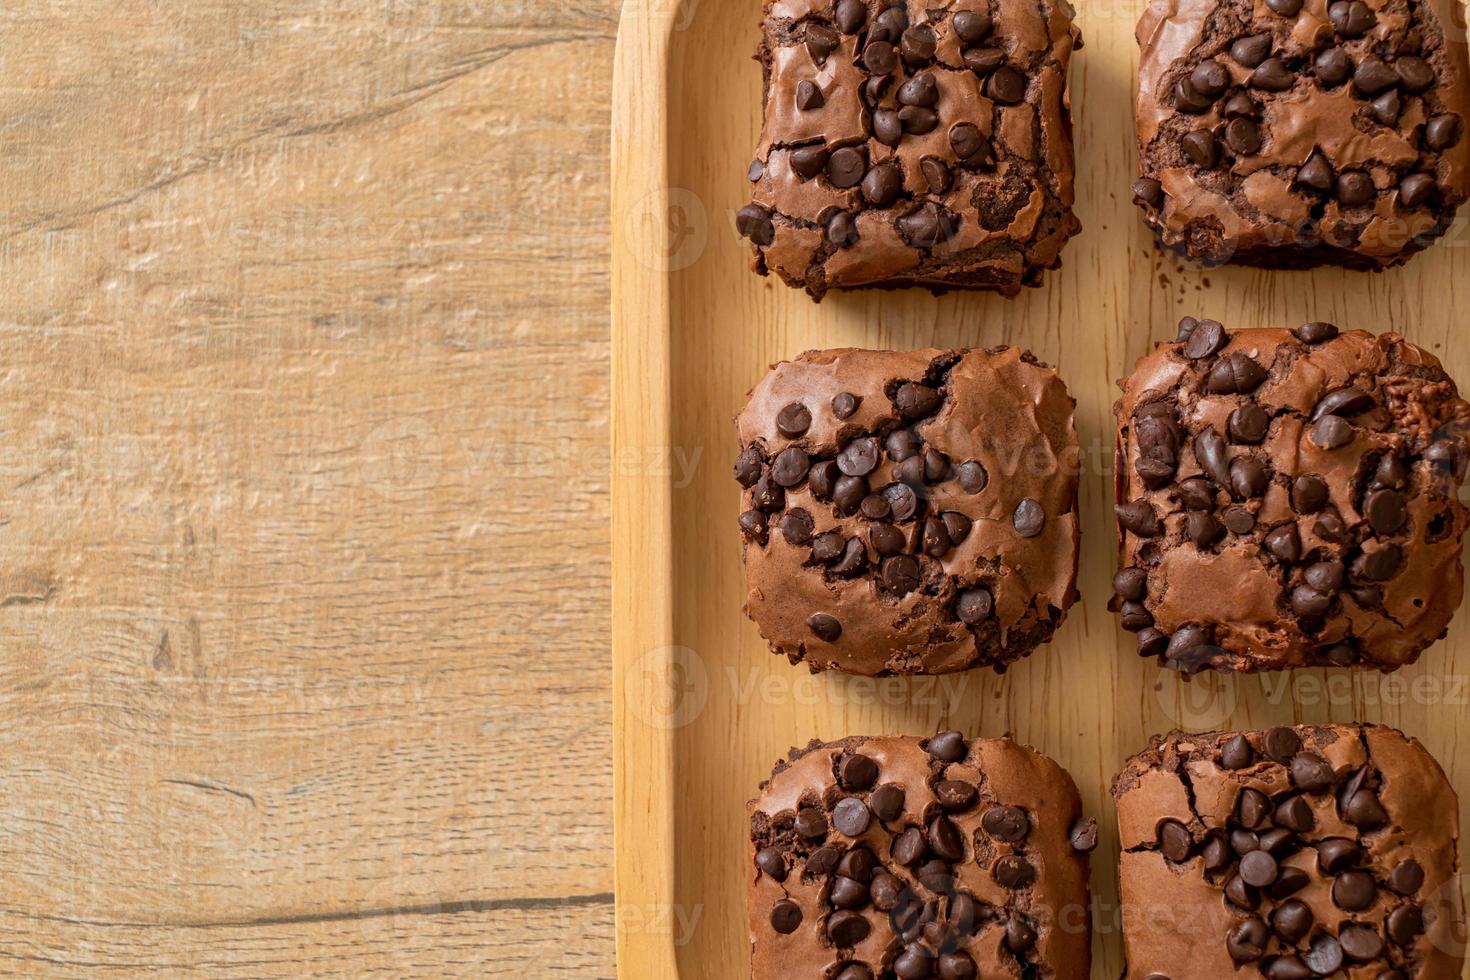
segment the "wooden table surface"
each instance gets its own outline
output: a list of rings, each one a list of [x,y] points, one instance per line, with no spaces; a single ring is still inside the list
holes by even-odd
[[[0,872],[0,974],[35,976],[612,976],[611,670],[608,661],[608,118],[617,0],[23,0],[0,8]]]

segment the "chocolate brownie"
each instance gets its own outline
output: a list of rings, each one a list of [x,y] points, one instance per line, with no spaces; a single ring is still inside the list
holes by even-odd
[[[1290,330],[1251,329],[1228,332],[1216,321],[1184,318],[1178,338],[1140,360],[1117,406],[1119,465],[1115,468],[1121,568],[1113,583],[1124,628],[1137,632],[1139,652],[1187,672],[1207,667],[1247,671],[1317,665],[1392,669],[1415,660],[1423,649],[1442,636],[1463,595],[1462,541],[1467,512],[1457,496],[1470,456],[1470,409],[1436,358],[1393,334],[1378,336],[1315,322]]]
[[[1049,977],[1058,980],[1087,980],[1090,956],[1088,854],[1098,840],[1095,821],[1083,817],[1076,787],[1067,772],[1045,756],[1006,739],[968,741],[952,730],[924,740],[909,737],[851,738],[792,751],[750,805],[749,916],[754,980],[885,980]]]
[[[1231,262],[1275,268],[1301,268],[1330,263],[1372,271],[1401,263],[1443,234],[1470,189],[1470,141],[1463,138],[1469,71],[1457,3],[1440,0],[1153,0],[1137,27],[1141,54],[1136,112],[1141,175],[1133,193],[1163,245],[1210,263]]]
[[[1067,79],[1068,63],[1080,41],[1067,0],[958,0],[940,5],[898,0],[766,0],[763,39],[756,56],[764,68],[765,115],[760,142],[748,172],[752,201],[737,213],[737,230],[753,243],[757,273],[773,272],[819,299],[828,289],[864,286],[993,289],[1012,296],[1023,285],[1038,285],[1043,271],[1057,266],[1059,249],[1081,227],[1072,212],[1074,172]]]
[[[1241,733],[1169,734],[1130,760],[1113,785],[1122,847],[1120,881],[1128,980],[1218,980],[1229,977],[1263,977],[1273,980],[1339,977],[1363,980],[1457,980],[1461,974],[1464,917],[1458,877],[1458,802],[1441,768],[1419,743],[1390,728],[1373,725],[1304,725]]]
[[[836,669],[866,675],[952,672],[984,663],[1001,669],[1049,639],[1074,599],[1079,536],[1074,402],[1056,373],[1021,351],[1004,347],[987,350],[884,352],[848,349],[809,352],[774,367],[755,388],[737,422],[741,451],[733,469],[744,490],[739,524],[744,537],[746,610],[774,651],[817,670]]]

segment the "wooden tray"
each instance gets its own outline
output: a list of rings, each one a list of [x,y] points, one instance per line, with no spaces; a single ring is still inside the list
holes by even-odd
[[[1470,344],[1450,342],[1470,310],[1470,229],[1463,218],[1448,238],[1401,269],[1378,275],[1332,271],[1278,273],[1187,265],[1156,250],[1128,196],[1136,165],[1131,107],[1136,48],[1132,34],[1143,0],[1085,5],[1078,16],[1086,42],[1072,74],[1082,232],[1064,251],[1065,267],[1013,301],[985,295],[905,293],[834,294],[821,304],[747,270],[748,250],[732,228],[760,123],[760,71],[751,58],[758,34],[760,0],[629,0],[621,26],[616,60],[613,147],[614,456],[613,545],[618,931],[619,974],[638,980],[748,977],[748,942],[744,911],[745,802],[788,746],[855,733],[931,733],[943,725],[986,737],[1010,732],[1068,767],[1103,829],[1092,881],[1097,913],[1095,977],[1117,978],[1122,965],[1114,878],[1117,846],[1107,786],[1123,759],[1165,729],[1360,719],[1391,723],[1424,740],[1470,800],[1470,617],[1462,617],[1416,666],[1386,677],[1314,670],[1262,677],[1181,679],[1139,659],[1105,607],[1115,563],[1111,510],[1111,410],[1118,378],[1185,314],[1209,315],[1232,326],[1293,325],[1314,318],[1375,330],[1395,329],[1444,358],[1451,372],[1470,388]],[[1058,368],[1074,394],[1086,467],[1082,481],[1083,549],[1079,601],[1053,643],[1003,676],[974,672],[936,679],[872,681],[810,674],[770,654],[743,615],[732,416],[768,364],[820,346],[903,348],[1002,344],[1025,346]]]

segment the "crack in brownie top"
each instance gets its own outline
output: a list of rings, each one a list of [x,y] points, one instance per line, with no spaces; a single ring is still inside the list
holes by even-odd
[[[1050,637],[1074,599],[1078,545],[1076,436],[1073,424],[1074,403],[1056,373],[1021,351],[1004,347],[987,350],[880,352],[848,349],[810,352],[774,367],[753,391],[737,422],[741,450],[733,470],[744,491],[740,527],[745,539],[746,610],[774,651],[811,666],[863,674],[946,673],[985,663],[1001,669]]]
[[[747,866],[754,980],[971,980],[1007,977],[1085,980],[1089,972],[1088,854],[1097,844],[1096,821],[1083,817],[1076,788],[1068,774],[1047,757],[1007,739],[966,741],[960,732],[946,731],[924,740],[909,737],[849,738],[828,744],[813,742],[777,766],[759,798],[751,803]]]
[[[1183,319],[1178,339],[1140,360],[1118,405],[1117,513],[1122,561],[1113,585],[1124,628],[1138,633],[1139,652],[1186,672],[1208,667],[1246,671],[1311,665],[1395,668],[1412,661],[1444,632],[1460,601],[1464,581],[1460,555],[1467,514],[1457,495],[1470,459],[1470,409],[1435,358],[1394,334],[1342,333],[1328,323],[1308,323],[1295,330],[1248,329],[1230,332],[1214,320]]]
[[[818,298],[829,288],[867,285],[989,288],[1012,294],[1058,264],[1059,247],[1081,227],[1073,214],[1073,165],[1065,72],[1078,39],[1067,0],[955,0],[941,5],[886,0],[767,0],[759,58],[765,72],[765,116],[759,148],[748,172],[753,201],[737,213],[737,229],[754,244],[757,272],[773,272]]]
[[[1262,977],[1272,980],[1347,977],[1363,980],[1458,980],[1463,910],[1458,878],[1458,801],[1441,768],[1420,744],[1392,729],[1374,725],[1304,725],[1245,732],[1171,733],[1129,762],[1114,784],[1122,849],[1120,879],[1128,969],[1124,980],[1217,980],[1222,977]]]
[[[1141,174],[1133,193],[1163,244],[1204,260],[1288,267],[1335,264],[1371,270],[1397,264],[1443,233],[1470,189],[1463,117],[1467,107],[1465,39],[1446,36],[1446,28],[1459,29],[1446,0],[1154,0],[1137,27],[1141,53],[1137,113]]]

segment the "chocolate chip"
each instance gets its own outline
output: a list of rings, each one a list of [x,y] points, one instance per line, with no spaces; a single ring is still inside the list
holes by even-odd
[[[828,180],[837,188],[846,189],[857,186],[862,180],[867,170],[866,156],[862,151],[851,147],[842,147],[832,152],[827,165]]]
[[[1335,338],[1339,335],[1339,330],[1334,324],[1319,321],[1302,324],[1293,331],[1296,337],[1304,343],[1311,344],[1322,343]]]
[[[1349,870],[1338,875],[1332,885],[1331,894],[1334,904],[1347,911],[1361,911],[1370,907],[1376,899],[1376,887],[1371,876],[1366,872],[1358,870]]]
[[[1290,605],[1293,612],[1300,618],[1310,620],[1319,620],[1325,618],[1331,609],[1331,598],[1320,593],[1306,586],[1297,586],[1291,590]]]
[[[867,558],[866,549],[862,541],[856,538],[851,538],[845,542],[841,556],[831,567],[833,574],[845,577],[849,577],[860,573],[867,565]]]
[[[990,147],[978,127],[970,123],[959,123],[951,128],[948,135],[951,147],[958,159],[963,162],[982,157],[988,158]]]
[[[1343,205],[1351,207],[1363,206],[1373,201],[1376,195],[1376,189],[1370,176],[1366,172],[1354,170],[1345,172],[1339,175],[1336,182],[1336,196]]]
[[[978,797],[978,788],[970,783],[958,780],[941,780],[935,787],[935,795],[944,809],[950,811],[964,810],[973,805]]]
[[[1017,855],[1009,855],[999,859],[993,867],[992,874],[996,882],[1008,889],[1014,890],[1026,888],[1034,882],[1036,875],[1035,870],[1025,858]]]
[[[1157,629],[1149,628],[1140,632],[1138,636],[1137,651],[1139,656],[1148,658],[1165,656],[1171,639],[1168,635]]]
[[[1291,727],[1276,727],[1265,731],[1262,740],[1263,750],[1267,757],[1279,763],[1288,763],[1302,748],[1300,737]]]
[[[751,538],[759,540],[764,543],[768,533],[768,517],[760,511],[752,509],[742,512],[738,519],[739,525],[745,535]]]
[[[828,162],[829,153],[825,146],[814,146],[800,147],[791,153],[790,162],[793,170],[804,179],[811,179],[823,172]]]
[[[1261,147],[1262,141],[1259,128],[1255,122],[1246,118],[1235,118],[1228,123],[1225,130],[1225,141],[1232,151],[1239,155],[1248,155],[1256,153]]]
[[[1113,580],[1114,592],[1123,599],[1133,601],[1142,601],[1146,595],[1148,575],[1147,570],[1143,568],[1131,567],[1122,569],[1116,574]]]
[[[897,784],[890,783],[879,786],[869,797],[869,806],[872,811],[881,821],[893,821],[902,813],[905,796],[905,790]]]
[[[1266,0],[1266,6],[1273,12],[1280,16],[1289,18],[1298,16],[1303,4],[1301,0]]]
[[[890,147],[896,147],[901,143],[904,133],[903,123],[897,111],[885,108],[874,109],[871,120],[874,138],[879,142]]]
[[[1303,577],[1307,584],[1318,591],[1328,595],[1335,594],[1341,588],[1346,570],[1340,561],[1323,561],[1314,563],[1304,570]]]
[[[996,805],[986,810],[982,817],[981,824],[986,833],[999,840],[1011,843],[1015,843],[1025,839],[1029,831],[1029,821],[1026,812],[1017,807],[1006,805]]]
[[[903,866],[908,867],[915,865],[927,855],[927,845],[922,833],[918,828],[910,827],[894,838],[890,848],[890,855],[893,861]]]
[[[959,11],[952,17],[952,23],[955,34],[964,45],[975,45],[984,40],[990,33],[992,29],[992,22],[988,13],[984,11]]]
[[[1206,379],[1206,390],[1213,394],[1249,393],[1259,386],[1267,376],[1264,368],[1252,358],[1245,354],[1236,352],[1218,360],[1212,368]]]
[[[1371,111],[1374,119],[1382,125],[1387,126],[1395,126],[1402,112],[1402,101],[1397,89],[1391,89],[1374,98],[1371,103]]]
[[[858,913],[844,910],[835,913],[828,918],[826,925],[827,936],[833,944],[839,947],[853,947],[866,939],[870,932],[870,925],[866,918]]]
[[[788,404],[779,411],[776,421],[777,427],[782,434],[792,438],[801,436],[809,429],[812,419],[810,411],[802,403],[794,402]]]
[[[760,246],[769,246],[774,242],[775,230],[770,212],[762,206],[752,203],[741,208],[736,215],[736,228],[738,233]]]
[[[1222,324],[1217,321],[1205,319],[1197,321],[1184,342],[1182,353],[1191,360],[1199,360],[1219,352],[1228,342],[1229,338]]]
[[[838,0],[835,10],[835,20],[840,30],[845,34],[857,34],[867,21],[867,6],[864,0]]]
[[[1425,124],[1424,137],[1426,146],[1431,150],[1438,152],[1448,149],[1457,143],[1460,135],[1461,125],[1460,116],[1454,113],[1444,113],[1431,116]]]
[[[921,161],[920,170],[927,186],[927,191],[932,194],[944,194],[950,187],[952,178],[948,167],[941,161],[932,157],[926,157]]]
[[[934,58],[937,46],[937,39],[932,29],[924,24],[908,28],[901,37],[900,50],[905,64],[912,67],[926,64]]]
[[[1093,818],[1081,818],[1073,825],[1069,833],[1069,839],[1074,850],[1080,853],[1090,853],[1097,847],[1098,841],[1097,821]]]
[[[988,75],[1005,63],[1005,53],[1002,49],[994,47],[978,47],[965,50],[962,55],[962,60],[967,67],[976,74],[983,77]]]
[[[1204,130],[1196,130],[1185,134],[1181,139],[1181,146],[1196,166],[1206,170],[1216,166],[1220,157],[1219,146],[1211,132]]]
[[[941,518],[950,541],[953,545],[957,546],[967,538],[972,528],[972,521],[966,515],[953,511],[942,513]]]
[[[1008,66],[1004,66],[997,69],[990,77],[986,85],[986,95],[994,101],[1004,105],[1016,105],[1024,100],[1027,86],[1026,77],[1018,71]]]
[[[925,750],[931,755],[944,762],[958,762],[965,758],[969,751],[961,732],[951,730],[937,733],[925,743]]]
[[[942,558],[952,547],[947,531],[942,520],[931,516],[924,523],[921,538],[922,546],[925,553],[934,558]]]
[[[1389,544],[1372,551],[1366,551],[1355,560],[1352,569],[1354,576],[1376,582],[1388,581],[1397,575],[1402,565],[1403,551],[1398,544]]]
[[[1426,930],[1422,911],[1417,905],[1405,905],[1397,908],[1390,912],[1386,921],[1386,929],[1390,939],[1397,945],[1405,947],[1412,945],[1415,939]]]
[[[1363,0],[1337,0],[1328,9],[1329,20],[1338,35],[1350,39],[1360,37],[1372,29],[1377,20],[1374,13]]]
[[[890,911],[895,908],[903,893],[903,887],[896,878],[885,872],[879,872],[874,877],[870,886],[870,896],[875,907],[881,911]]]
[[[972,495],[982,492],[988,484],[988,474],[982,464],[974,460],[967,460],[954,468],[954,474],[962,489],[967,493]]]
[[[1155,208],[1161,208],[1164,202],[1164,194],[1161,183],[1157,179],[1147,178],[1140,178],[1131,185],[1131,190],[1135,204]]]
[[[1155,537],[1162,529],[1155,509],[1145,500],[1139,499],[1123,504],[1115,505],[1115,513],[1119,524],[1138,537],[1147,538]]]
[[[821,810],[814,807],[803,807],[797,813],[794,824],[796,832],[801,836],[808,839],[819,839],[825,835],[829,826],[825,816]]]
[[[1205,870],[1211,874],[1216,874],[1228,868],[1234,862],[1234,853],[1223,837],[1213,832],[1206,840],[1201,850],[1202,863]]]
[[[927,834],[928,843],[932,852],[947,861],[958,862],[964,859],[965,853],[963,838],[959,829],[948,817],[940,816],[930,822]]]
[[[748,180],[752,182],[757,182],[761,180],[765,171],[764,163],[759,159],[754,159],[749,167],[747,174]]]
[[[939,980],[974,980],[980,974],[973,958],[964,951],[943,952],[938,959],[937,966]],[[1008,946],[1012,941],[1012,927],[1008,924],[1006,933]]]
[[[1299,789],[1311,793],[1320,792],[1331,787],[1334,780],[1334,770],[1323,757],[1315,752],[1303,751],[1294,756],[1290,763],[1290,774],[1293,785]]]
[[[959,593],[956,602],[955,615],[962,622],[973,627],[989,619],[993,612],[994,602],[991,593],[983,588],[974,588]]]
[[[897,165],[884,163],[877,166],[868,171],[861,182],[862,192],[865,200],[874,207],[882,208],[891,205],[898,197],[902,189],[902,178]]]
[[[1187,509],[1211,511],[1215,508],[1217,501],[1217,496],[1215,488],[1210,482],[1202,478],[1195,477],[1183,481],[1175,487],[1175,492],[1179,500]]]
[[[1301,959],[1293,955],[1277,957],[1264,966],[1262,971],[1267,980],[1309,980],[1313,975],[1312,971],[1303,963]]]
[[[1193,449],[1196,460],[1204,471],[1218,483],[1228,486],[1231,482],[1231,475],[1228,463],[1228,450],[1224,439],[1214,428],[1207,428],[1196,437]]]
[[[1182,78],[1176,84],[1174,90],[1174,104],[1177,111],[1188,114],[1202,114],[1212,107],[1213,102],[1197,91],[1187,78]]]
[[[1159,849],[1166,859],[1174,863],[1181,863],[1188,859],[1194,844],[1187,828],[1179,821],[1167,819],[1159,823],[1157,830],[1157,841]]]
[[[1246,444],[1257,444],[1263,441],[1268,431],[1270,422],[1269,416],[1261,406],[1253,402],[1248,402],[1234,410],[1229,417],[1228,432],[1234,442]]]
[[[1263,956],[1269,939],[1269,933],[1264,922],[1256,917],[1252,916],[1233,927],[1227,935],[1226,946],[1231,958],[1238,963],[1254,962]]]
[[[903,4],[890,4],[878,14],[870,31],[870,38],[892,42],[896,42],[909,24],[908,16]]]
[[[1315,152],[1299,170],[1297,176],[1298,183],[1323,193],[1330,193],[1336,187],[1336,180],[1332,169],[1322,154]]]
[[[1375,793],[1368,789],[1361,789],[1350,796],[1345,806],[1343,815],[1347,822],[1364,831],[1372,831],[1384,826],[1388,821],[1388,816]]]
[[[785,935],[795,932],[802,922],[803,914],[801,908],[794,902],[788,899],[780,899],[773,905],[770,915],[771,926],[777,933]]]
[[[1271,884],[1276,880],[1278,872],[1277,862],[1269,853],[1258,849],[1245,854],[1241,861],[1240,875],[1247,885],[1258,888],[1263,888]]]
[[[1327,415],[1318,420],[1313,426],[1310,433],[1312,442],[1324,450],[1334,450],[1347,445],[1353,441],[1354,437],[1352,426],[1339,416]]]
[[[793,546],[804,546],[810,543],[813,536],[815,524],[812,515],[803,508],[791,508],[782,515],[780,522],[780,529],[785,540]]]
[[[1201,511],[1190,512],[1186,517],[1185,525],[1187,537],[1199,548],[1206,548],[1223,535],[1223,528],[1218,520],[1210,513]]]
[[[751,446],[743,449],[735,460],[735,480],[742,486],[747,489],[755,485],[760,478],[760,468],[761,460],[759,448]]]
[[[845,544],[845,540],[840,532],[830,531],[815,536],[812,543],[812,559],[819,564],[830,564],[835,561],[841,556]]]
[[[875,75],[886,75],[894,71],[897,66],[897,53],[893,45],[885,40],[869,41],[863,51],[861,62],[867,71]]]
[[[1410,858],[1404,860],[1397,864],[1390,874],[1388,881],[1391,888],[1400,895],[1413,896],[1422,886],[1425,879],[1425,874],[1423,869],[1416,860]]]
[[[1241,909],[1250,910],[1256,909],[1260,903],[1260,896],[1259,891],[1250,886],[1237,874],[1232,876],[1226,883],[1224,890],[1226,899],[1232,904]]]
[[[1210,58],[1202,61],[1194,68],[1189,77],[1191,84],[1196,91],[1206,98],[1215,99],[1225,91],[1230,81],[1229,72],[1220,64]]]
[[[898,555],[884,559],[880,566],[880,573],[885,589],[899,597],[906,596],[919,586],[921,571],[918,561],[909,555]]]
[[[1310,932],[1314,919],[1310,906],[1300,900],[1291,899],[1278,906],[1271,914],[1271,924],[1273,931],[1288,944],[1294,944],[1304,937]]]
[[[796,104],[800,110],[807,111],[821,108],[826,102],[820,88],[813,82],[809,80],[799,82],[796,91]],[[814,176],[814,174],[808,174],[805,176]]]
[[[939,99],[939,90],[933,75],[928,73],[921,73],[912,77],[899,88],[897,95],[898,101],[904,106],[934,107]]]
[[[1246,829],[1255,829],[1260,827],[1270,812],[1269,800],[1263,793],[1253,788],[1246,788],[1241,791],[1238,799],[1236,809],[1236,818]]]
[[[1339,930],[1338,939],[1344,953],[1349,958],[1361,962],[1375,959],[1382,955],[1385,945],[1377,932],[1362,925],[1345,925]]]
[[[1223,768],[1234,771],[1246,768],[1254,763],[1254,751],[1249,741],[1244,735],[1236,734],[1222,744],[1220,762]]]
[[[833,500],[841,514],[849,516],[860,511],[862,504],[868,499],[869,489],[866,479],[858,476],[842,475],[837,478],[833,490]]]
[[[893,971],[898,980],[921,980],[932,976],[932,971],[930,954],[922,948],[911,948],[905,950],[896,957],[893,963]]]
[[[885,523],[877,523],[870,527],[868,532],[869,542],[880,556],[888,556],[900,554],[906,549],[907,543],[905,535],[891,524]]]
[[[871,815],[865,803],[857,798],[842,799],[833,809],[832,824],[841,833],[850,837],[859,837],[867,831],[871,821]]]
[[[1251,87],[1270,92],[1280,92],[1291,88],[1296,78],[1286,67],[1284,62],[1278,57],[1271,57],[1255,68],[1248,80]]]
[[[807,618],[807,624],[812,633],[818,638],[829,643],[834,642],[841,636],[842,628],[840,623],[835,617],[825,613],[815,613]]]
[[[1376,56],[1370,56],[1363,59],[1354,71],[1353,80],[1353,88],[1361,95],[1371,97],[1398,84],[1399,79],[1396,70]]]
[[[952,237],[959,228],[959,218],[932,202],[926,202],[917,208],[900,216],[895,225],[906,242],[913,248],[931,248]]]
[[[1424,58],[1410,55],[1398,58],[1394,64],[1394,69],[1406,91],[1417,94],[1426,90],[1435,84],[1436,76],[1433,68]]]
[[[805,478],[810,465],[810,458],[804,450],[796,446],[791,446],[779,453],[773,463],[771,473],[772,477],[779,486],[790,488],[798,484]]]
[[[1286,830],[1303,833],[1312,829],[1315,824],[1315,817],[1309,804],[1301,796],[1292,796],[1278,803],[1272,815],[1273,822]]]
[[[778,882],[785,882],[788,872],[781,850],[775,847],[765,847],[758,851],[755,857],[755,863],[761,872]]]
[[[1030,538],[1035,537],[1041,533],[1046,521],[1046,515],[1041,505],[1030,497],[1021,499],[1012,516],[1012,523],[1017,533],[1023,537]]]
[[[1418,208],[1429,202],[1436,189],[1436,183],[1432,176],[1422,173],[1415,173],[1407,176],[1400,182],[1397,201],[1398,205],[1405,208]]]
[[[1314,476],[1299,476],[1293,483],[1291,499],[1293,509],[1299,514],[1311,514],[1321,510],[1328,500],[1328,489],[1324,481]]]
[[[1307,873],[1297,868],[1288,865],[1280,867],[1277,881],[1268,890],[1269,896],[1275,901],[1280,901],[1300,891],[1308,885],[1311,880]]]
[[[904,522],[913,518],[917,512],[918,504],[918,497],[914,490],[909,485],[902,483],[894,483],[883,488],[882,493],[889,500],[893,519],[899,522]]]
[[[1376,534],[1389,535],[1398,531],[1407,520],[1407,507],[1403,496],[1394,490],[1382,489],[1371,492],[1365,499],[1364,512]]]
[[[836,248],[841,249],[848,248],[857,243],[859,239],[856,218],[852,213],[844,211],[835,211],[828,217],[825,227],[825,236],[827,241]]]
[[[936,410],[940,402],[940,393],[933,388],[914,382],[904,382],[898,389],[894,397],[895,403],[904,420],[913,421],[928,416]]]
[[[925,135],[937,127],[939,120],[938,114],[931,109],[919,106],[905,106],[897,113],[902,128],[905,133],[913,135]]]
[[[1252,69],[1258,66],[1269,57],[1272,46],[1272,36],[1268,33],[1263,33],[1240,38],[1233,42],[1230,49],[1230,54],[1233,59],[1243,66]]]

